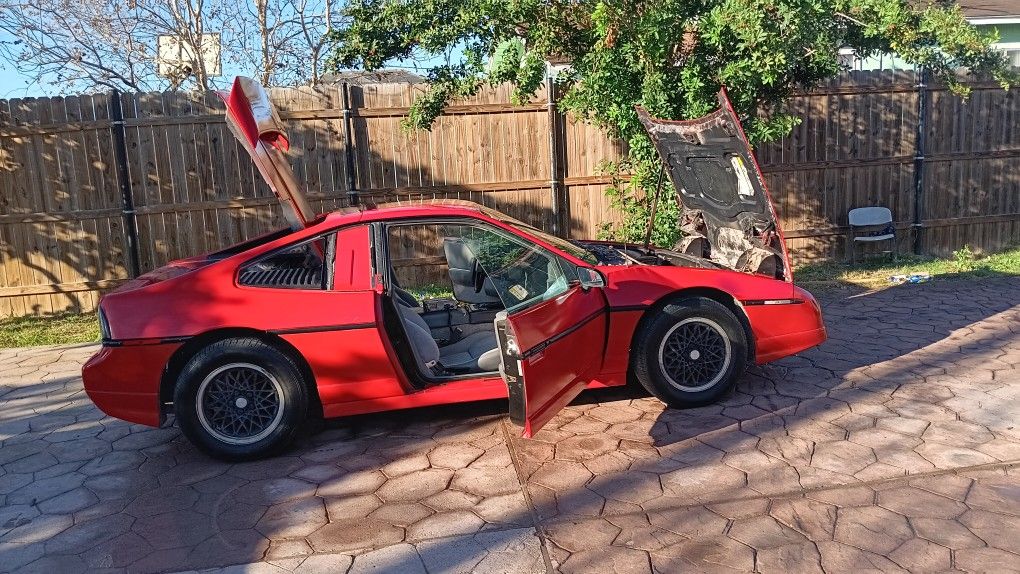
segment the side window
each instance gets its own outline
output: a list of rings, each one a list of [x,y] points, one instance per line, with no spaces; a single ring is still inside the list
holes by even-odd
[[[334,247],[335,233],[312,239],[274,251],[246,264],[239,272],[239,284],[246,286],[322,290],[330,288],[329,281],[330,273],[326,262],[331,260]]]
[[[457,275],[456,269],[451,271],[444,247],[444,236],[440,225],[424,223],[396,224],[388,227],[386,240],[388,261],[394,285],[419,300],[455,298],[457,289],[451,279],[451,275]]]
[[[563,271],[559,258],[534,245],[502,230],[488,227],[461,226],[461,238],[472,253],[499,295],[507,310],[511,312],[521,308],[557,297],[568,290],[568,280]]]

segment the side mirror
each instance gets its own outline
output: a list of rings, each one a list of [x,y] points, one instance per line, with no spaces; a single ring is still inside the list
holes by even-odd
[[[606,285],[604,277],[596,269],[581,267],[577,268],[578,281],[582,289],[587,290],[594,287],[603,287]]]

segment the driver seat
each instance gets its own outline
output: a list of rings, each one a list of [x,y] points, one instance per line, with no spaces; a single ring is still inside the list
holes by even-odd
[[[477,259],[464,240],[456,237],[446,237],[444,241],[444,250],[448,264],[449,274],[453,287],[454,298],[462,302],[470,304],[477,304],[502,303],[490,277],[484,277],[481,292],[476,292],[474,283],[475,279],[475,268]]]

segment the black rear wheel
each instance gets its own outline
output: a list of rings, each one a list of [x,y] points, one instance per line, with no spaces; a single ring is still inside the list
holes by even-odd
[[[256,339],[233,338],[215,342],[195,355],[183,369],[177,383],[174,398],[176,416],[184,433],[199,449],[216,458],[235,461],[256,459],[275,454],[291,443],[308,413],[308,392],[300,371],[289,356],[274,347]]]
[[[747,343],[743,328],[735,315],[723,305],[709,298],[693,297],[678,300],[667,305],[639,329],[633,345],[632,366],[636,378],[646,390],[670,406],[677,407],[701,406],[715,401],[728,391],[743,373],[748,354]]]

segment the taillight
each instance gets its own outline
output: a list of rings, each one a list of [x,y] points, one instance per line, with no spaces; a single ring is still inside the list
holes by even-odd
[[[100,308],[98,312],[98,318],[100,326],[101,337],[104,341],[112,339],[109,323],[103,310]]]

